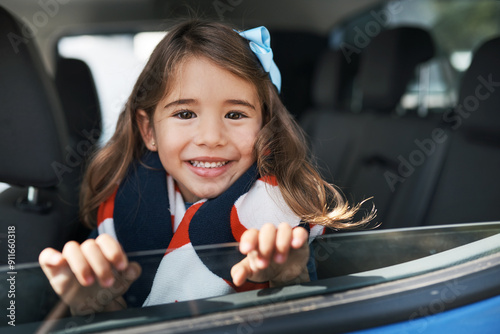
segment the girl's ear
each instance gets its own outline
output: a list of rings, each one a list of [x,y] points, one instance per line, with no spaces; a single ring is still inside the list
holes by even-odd
[[[151,151],[157,151],[156,140],[153,127],[147,114],[143,109],[138,109],[136,116],[136,121],[138,125],[143,140],[146,147]]]

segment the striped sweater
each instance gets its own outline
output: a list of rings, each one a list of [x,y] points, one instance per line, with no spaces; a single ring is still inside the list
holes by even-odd
[[[130,306],[146,306],[209,297],[264,287],[268,285],[248,282],[242,287],[237,288],[231,281],[230,272],[232,266],[244,257],[236,251],[215,255],[213,250],[201,246],[239,241],[243,232],[250,228],[259,229],[264,223],[273,223],[276,227],[282,222],[288,222],[293,228],[302,222],[286,205],[274,177],[259,177],[255,165],[247,171],[226,191],[216,198],[200,201],[187,208],[180,192],[171,176],[167,175],[161,164],[157,153],[149,153],[142,159],[143,163],[133,163],[125,179],[109,199],[102,203],[98,211],[98,221],[97,234],[107,233],[119,241],[126,252],[159,249],[165,250],[162,257],[141,264],[143,268],[143,274],[131,287],[125,297]],[[323,227],[305,225],[312,237],[323,233]]]

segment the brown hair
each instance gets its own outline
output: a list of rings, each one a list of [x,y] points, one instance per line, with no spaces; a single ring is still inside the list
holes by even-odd
[[[174,27],[156,47],[135,85],[124,109],[119,117],[115,133],[110,140],[94,157],[90,163],[83,181],[81,195],[81,215],[84,223],[90,227],[95,227],[97,207],[111,195],[125,175],[128,167],[134,159],[140,159],[147,149],[142,140],[137,121],[137,109],[145,110],[151,123],[156,105],[167,94],[178,65],[189,57],[205,57],[217,65],[250,82],[255,86],[262,105],[263,117],[263,127],[259,133],[255,145],[255,155],[260,175],[276,175],[280,190],[288,206],[304,221],[338,229],[366,224],[373,216],[373,212],[357,222],[352,222],[354,215],[359,209],[359,204],[351,209],[339,191],[323,180],[309,161],[303,133],[281,101],[277,91],[250,48],[248,42],[227,25],[221,23],[190,20]]]

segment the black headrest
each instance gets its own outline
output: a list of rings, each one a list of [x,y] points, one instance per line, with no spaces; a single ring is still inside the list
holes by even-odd
[[[417,65],[430,59],[434,56],[435,50],[432,38],[428,32],[418,27],[398,27],[383,31],[372,39],[370,43],[361,53],[359,76],[359,81],[363,96],[363,110],[372,110],[385,112],[394,110],[406,90],[408,84],[415,72]]]
[[[91,141],[96,141],[102,130],[102,118],[98,95],[93,77],[90,69],[84,61],[77,59],[59,58],[56,65],[55,81],[57,89],[59,93],[62,105],[68,124],[69,135],[72,142],[72,146],[77,147],[79,143]]]
[[[499,64],[500,56],[500,36],[481,45],[474,54],[472,62],[462,79],[459,95],[459,101],[457,113],[457,117],[462,117],[462,126],[466,129],[470,129],[474,128],[480,131],[487,131],[498,134],[500,133],[500,68]]]
[[[8,12],[0,7],[0,78],[0,182],[24,186],[47,187],[58,185],[60,173],[54,164],[63,163],[64,148],[67,144],[67,133],[64,119],[53,83],[46,72],[41,59],[35,45],[35,41],[27,28],[22,29],[20,23]]]
[[[314,73],[312,87],[312,95],[314,107],[331,110],[339,110],[343,108],[343,100],[346,96],[345,90],[350,89],[350,84],[355,74],[357,67],[357,61],[354,65],[354,59],[348,62],[341,50],[326,50],[319,60]]]

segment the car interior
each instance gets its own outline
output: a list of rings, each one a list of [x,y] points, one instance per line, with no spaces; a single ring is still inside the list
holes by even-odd
[[[370,198],[366,205],[368,211],[374,204],[381,229],[390,228],[490,221],[498,219],[500,211],[496,201],[500,196],[500,189],[491,185],[500,180],[497,171],[499,164],[496,107],[498,103],[498,71],[495,62],[500,42],[498,38],[483,41],[473,51],[471,65],[456,84],[457,99],[453,105],[422,115],[421,110],[427,108],[424,102],[405,110],[401,102],[410,84],[425,86],[425,72],[431,62],[443,59],[442,52],[430,31],[422,26],[404,24],[371,31],[369,20],[362,35],[347,37],[341,47],[333,48],[323,34],[281,28],[272,33],[274,53],[283,74],[283,100],[307,134],[312,154],[325,178],[339,187],[353,203]],[[88,232],[78,226],[78,188],[86,160],[98,143],[102,128],[99,98],[91,71],[85,61],[58,56],[52,61],[54,74],[49,74],[37,46],[25,37],[29,24],[2,8],[2,34],[11,37],[2,39],[3,104],[2,113],[2,160],[0,171],[0,181],[13,186],[0,194],[3,226],[15,221],[23,221],[27,233],[17,236],[33,246],[29,254],[18,254],[21,261],[36,261],[36,254],[48,245],[59,248],[69,239],[83,236]],[[384,11],[376,8],[367,14],[382,20]]]
[[[23,1],[0,0],[0,135],[0,182],[8,185],[0,194],[0,233],[15,225],[17,245],[16,264],[37,262],[38,255],[46,246],[61,249],[67,240],[84,240],[90,231],[78,222],[78,192],[87,161],[100,144],[104,130],[102,105],[93,70],[84,60],[59,55],[56,42],[64,36],[126,33],[165,30],[181,15],[206,14],[245,28],[263,24],[270,28],[274,57],[283,77],[282,100],[303,129],[314,160],[325,179],[337,186],[353,204],[365,200],[363,214],[376,207],[378,230],[395,229],[394,233],[410,233],[410,228],[459,224],[481,224],[500,220],[500,66],[500,26],[480,36],[471,38],[469,65],[461,72],[453,67],[450,48],[442,41],[448,39],[423,21],[396,19],[405,9],[392,13],[390,5],[412,9],[412,1],[332,1],[328,6],[322,1],[294,1],[291,7],[284,1],[214,1],[198,3],[187,1],[87,1],[52,1],[32,12]],[[362,270],[371,278],[381,275],[368,266],[349,262],[343,268],[333,267],[331,261],[317,261],[319,278],[341,277]],[[383,266],[399,265],[389,259],[393,249],[380,250],[380,258],[387,258]],[[500,14],[498,3],[479,1],[493,10],[496,20]],[[441,74],[444,87],[434,88],[435,73]],[[456,1],[459,14],[468,9],[465,1]],[[341,258],[355,251],[355,246],[337,254]],[[485,253],[494,251],[498,238],[486,247]],[[44,295],[46,305],[53,304],[53,295]],[[7,253],[7,243],[0,243],[1,254]],[[52,28],[50,36],[42,32],[45,27]],[[455,247],[441,245],[439,252]],[[465,253],[474,256],[474,250],[464,249]],[[424,1],[448,4],[454,1]],[[0,258],[0,265],[6,265],[6,258]],[[317,242],[313,245],[321,250],[322,244]],[[440,245],[437,239],[429,243]],[[57,15],[64,10],[68,15]],[[412,261],[419,257],[407,256]]]

